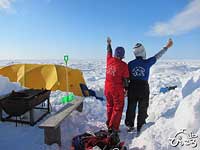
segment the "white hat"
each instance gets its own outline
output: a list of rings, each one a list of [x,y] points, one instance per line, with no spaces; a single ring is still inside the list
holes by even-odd
[[[134,51],[135,57],[143,57],[141,58],[146,59],[146,52],[144,47],[141,43],[137,43],[133,48],[134,48]]]

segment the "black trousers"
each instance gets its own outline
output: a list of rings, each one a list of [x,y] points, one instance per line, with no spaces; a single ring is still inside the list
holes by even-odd
[[[149,86],[148,81],[136,80],[130,82],[128,90],[128,104],[126,114],[125,125],[130,127],[134,127],[134,123],[136,114],[136,108],[138,104],[138,109],[137,124],[137,128],[140,129],[145,122],[145,121],[148,116],[147,111],[149,104]]]

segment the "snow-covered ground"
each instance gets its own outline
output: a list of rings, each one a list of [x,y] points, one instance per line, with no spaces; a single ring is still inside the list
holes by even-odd
[[[152,68],[151,73],[150,82],[149,80],[151,90],[149,111],[148,109],[149,116],[146,125],[142,128],[142,132],[139,137],[136,137],[134,133],[127,133],[124,123],[126,107],[126,103],[125,105],[120,128],[120,139],[126,142],[126,144],[130,150],[171,150],[175,149],[192,150],[200,150],[200,61],[182,61],[179,60],[169,61],[160,61]],[[105,129],[106,113],[106,102],[102,102],[92,97],[84,99],[84,108],[82,113],[74,111],[69,117],[65,119],[61,126],[62,140],[63,145],[61,149],[69,150],[70,143],[73,136],[83,133],[88,130],[92,131],[96,131],[100,129]],[[0,122],[0,149],[13,150],[35,150],[58,149],[58,145],[46,146],[44,143],[43,130],[38,128],[39,123],[33,127],[26,125],[15,127],[15,123]],[[88,87],[94,89],[99,96],[103,96],[105,73],[105,60],[72,60],[69,65],[73,68],[77,68],[82,70]],[[185,129],[188,134],[193,133],[193,134],[186,145],[181,146],[181,142],[177,147],[171,147],[169,138],[174,138],[175,136],[181,129]],[[0,95],[3,95],[13,90],[19,90],[22,88],[19,84],[10,82],[7,78],[0,76]],[[64,92],[56,91],[57,92],[52,92],[51,97],[52,108],[53,112],[58,110],[61,106],[58,102],[65,93]],[[17,60],[11,61],[0,61],[0,66],[4,66],[16,63],[38,63],[38,61]],[[179,86],[174,90],[172,90],[164,94],[159,92],[161,87],[172,86],[175,85]],[[46,63],[63,64],[62,61],[54,60],[51,61],[47,60],[39,61],[41,63]],[[193,149],[195,142],[195,139],[198,147],[194,148]],[[184,137],[182,141],[187,140],[188,137]],[[194,135],[198,135],[197,139]]]

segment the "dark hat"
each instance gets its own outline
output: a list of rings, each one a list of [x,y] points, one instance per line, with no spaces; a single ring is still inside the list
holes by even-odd
[[[125,49],[122,47],[118,47],[115,49],[115,53],[114,56],[119,58],[123,59],[125,54]]]

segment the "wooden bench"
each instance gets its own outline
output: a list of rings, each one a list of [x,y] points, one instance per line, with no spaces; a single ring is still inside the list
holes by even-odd
[[[61,145],[61,132],[60,125],[65,118],[71,114],[74,110],[79,110],[77,111],[82,112],[83,106],[83,99],[85,99],[81,97],[77,97],[76,99],[69,103],[63,108],[58,112],[55,115],[51,116],[45,120],[42,124],[39,125],[39,128],[43,128],[44,130],[44,140],[45,144],[50,145],[57,143],[60,147]]]

